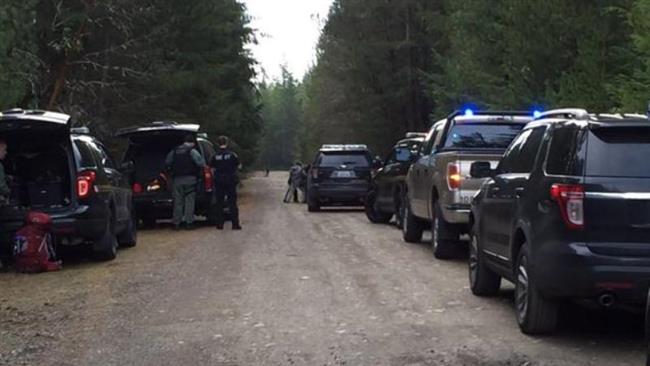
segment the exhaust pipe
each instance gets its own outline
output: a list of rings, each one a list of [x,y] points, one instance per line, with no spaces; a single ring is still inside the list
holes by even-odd
[[[598,304],[603,307],[606,308],[610,308],[615,304],[616,300],[615,296],[610,293],[606,293],[601,295],[598,297]]]

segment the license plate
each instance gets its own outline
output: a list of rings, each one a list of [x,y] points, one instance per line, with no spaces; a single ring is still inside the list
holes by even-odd
[[[353,178],[356,176],[354,171],[336,171],[333,173],[333,177],[338,178]]]

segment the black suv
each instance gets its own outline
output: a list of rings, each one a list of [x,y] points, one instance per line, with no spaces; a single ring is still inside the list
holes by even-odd
[[[643,305],[650,282],[650,164],[650,121],[643,115],[594,115],[582,110],[557,110],[545,113],[537,120],[528,125],[513,142],[495,170],[491,170],[487,162],[474,162],[470,173],[475,177],[489,177],[472,203],[471,223],[473,227],[469,266],[471,291],[476,295],[487,296],[498,292],[502,277],[514,283],[517,320],[523,332],[533,334],[553,331],[557,323],[558,301],[564,299],[594,300],[605,308],[618,304]]]
[[[186,135],[194,135],[197,140],[197,149],[202,155],[208,165],[216,153],[214,146],[207,138],[206,134],[199,133],[200,126],[193,124],[179,124],[175,122],[154,122],[146,126],[128,128],[118,131],[116,136],[128,139],[128,147],[123,159],[126,164],[132,163],[135,167],[130,177],[130,183],[133,191],[135,206],[138,218],[148,227],[154,226],[158,219],[171,219],[173,214],[173,205],[171,180],[166,171],[165,160],[168,153],[181,144]],[[213,221],[213,177],[211,169],[207,168],[197,174],[199,181],[197,186],[196,205],[196,213]]]
[[[368,192],[365,203],[366,214],[369,220],[374,223],[388,223],[395,214],[398,227],[401,227],[402,221],[401,215],[405,190],[405,179],[409,168],[417,155],[420,148],[428,133],[407,133],[406,138],[400,141],[394,146],[386,159],[382,164],[383,166],[373,175],[369,191]]]
[[[17,109],[0,113],[0,137],[8,142],[8,155],[3,164],[8,175],[11,192],[9,203],[1,208],[0,231],[5,239],[23,225],[24,215],[29,210],[42,211],[52,216],[57,245],[77,245],[90,242],[97,257],[104,260],[115,259],[117,246],[136,246],[137,234],[131,193],[127,177],[130,166],[118,167],[104,146],[95,138],[89,135],[86,128],[71,129],[71,119],[68,115],[50,112]]]
[[[368,191],[373,161],[371,153],[365,145],[323,145],[310,168],[308,176],[307,189],[307,196],[308,210],[312,212],[319,211],[322,205],[337,205],[362,206]]]

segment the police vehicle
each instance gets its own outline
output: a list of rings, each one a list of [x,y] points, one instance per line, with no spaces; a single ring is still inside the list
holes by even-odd
[[[316,156],[310,168],[307,183],[307,196],[308,210],[312,212],[319,211],[322,206],[363,206],[370,182],[373,165],[373,161],[371,153],[366,145],[323,145]]]
[[[0,113],[0,137],[8,143],[8,155],[3,164],[9,179],[10,195],[9,202],[0,208],[0,234],[5,239],[22,226],[27,210],[45,212],[52,217],[54,234],[57,244],[75,246],[90,244],[98,259],[111,260],[115,258],[118,246],[135,246],[137,241],[137,231],[131,191],[128,184],[128,174],[133,167],[129,164],[118,166],[102,143],[90,134],[87,128],[72,128],[73,122],[70,116],[58,113],[42,111],[16,109]],[[5,255],[8,248],[2,248]]]
[[[208,164],[215,155],[215,147],[208,139],[206,134],[199,133],[200,126],[195,124],[182,124],[162,121],[164,122],[154,122],[144,126],[127,128],[119,131],[116,136],[127,139],[128,147],[123,158],[123,163],[132,163],[134,167],[133,172],[129,177],[134,199],[137,215],[144,225],[148,227],[154,226],[157,220],[171,219],[173,214],[173,206],[171,178],[166,170],[165,161],[167,154],[182,143],[185,136],[192,135],[196,137],[196,148]],[[198,179],[196,201],[196,214],[214,221],[213,204],[213,177],[211,169],[207,168],[202,171],[196,171]]]

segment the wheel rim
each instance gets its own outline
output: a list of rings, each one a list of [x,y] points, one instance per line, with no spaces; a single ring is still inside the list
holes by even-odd
[[[472,235],[472,238],[470,246],[469,261],[469,268],[470,282],[473,287],[476,282],[478,267],[478,240],[476,235]]]
[[[517,309],[517,313],[519,322],[522,323],[525,321],[528,307],[529,287],[529,278],[526,267],[527,267],[527,258],[523,256],[518,267],[517,272],[517,278],[515,296],[515,301]]]

